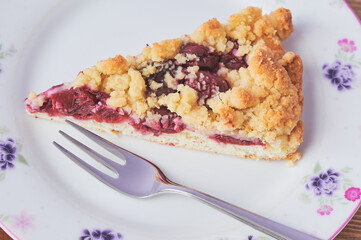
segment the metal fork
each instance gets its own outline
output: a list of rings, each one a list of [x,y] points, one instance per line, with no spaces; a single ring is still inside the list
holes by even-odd
[[[78,130],[104,148],[115,155],[121,157],[126,160],[125,165],[121,165],[103,156],[62,131],[58,132],[79,147],[90,156],[117,174],[116,179],[102,172],[84,161],[54,141],[54,145],[74,162],[105,184],[118,191],[134,197],[143,198],[153,196],[162,193],[177,193],[195,198],[217,209],[258,230],[277,239],[286,240],[298,240],[321,240],[318,238],[286,226],[231,204],[207,194],[171,181],[165,175],[156,165],[145,159],[116,145],[70,121],[66,120],[66,122]]]

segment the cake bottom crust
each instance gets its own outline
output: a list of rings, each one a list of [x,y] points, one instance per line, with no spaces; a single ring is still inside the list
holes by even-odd
[[[136,137],[145,140],[162,144],[167,145],[195,150],[203,151],[220,154],[231,155],[241,158],[273,160],[280,160],[282,159],[294,162],[300,158],[300,153],[293,153],[289,154],[286,152],[266,146],[258,145],[242,145],[221,143],[211,139],[207,136],[191,131],[187,130],[177,133],[167,134],[169,133],[164,133],[158,136],[154,136],[153,134],[143,134],[136,130],[126,122],[120,123],[112,123],[98,122],[94,120],[79,120],[69,116],[65,117],[49,116],[45,113],[38,113],[31,113],[29,114],[37,118],[46,119],[61,122],[68,120],[72,121],[88,129],[92,129],[100,131]]]

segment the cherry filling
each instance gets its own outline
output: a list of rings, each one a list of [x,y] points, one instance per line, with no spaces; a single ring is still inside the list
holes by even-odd
[[[236,55],[238,48],[238,44],[233,41],[233,49],[227,53],[218,53],[205,46],[194,43],[188,43],[182,46],[180,53],[189,59],[184,63],[179,63],[174,59],[167,60],[159,63],[151,62],[150,64],[157,67],[155,73],[147,77],[143,77],[146,83],[147,88],[146,95],[148,96],[153,93],[157,96],[176,92],[176,86],[169,86],[165,80],[166,74],[170,74],[176,81],[175,85],[180,84],[187,85],[197,91],[199,102],[206,105],[206,100],[220,92],[226,92],[230,87],[229,83],[224,79],[216,74],[222,64],[227,68],[233,70],[242,67],[247,68],[246,56],[240,57]],[[95,91],[87,87],[75,88],[63,90],[56,92],[54,89],[60,86],[55,86],[43,94],[45,100],[40,109],[34,109],[31,105],[27,105],[28,111],[32,113],[37,112],[42,112],[46,113],[50,116],[70,116],[80,120],[95,120],[99,122],[114,123],[120,123],[126,121],[135,129],[143,134],[153,133],[156,137],[164,133],[178,133],[182,131],[186,128],[185,124],[182,122],[182,118],[175,113],[169,111],[165,106],[158,109],[152,109],[154,116],[150,118],[133,118],[121,109],[116,109],[106,105],[106,101],[109,97],[109,94],[99,91]],[[265,145],[260,139],[252,140],[243,140],[227,135],[215,134],[209,137],[218,142],[240,145]],[[199,68],[198,72],[192,75],[186,68],[197,65]],[[162,85],[155,89],[149,88],[152,81]],[[177,72],[181,70],[183,76],[177,79]]]
[[[226,80],[217,75],[217,73],[222,63],[227,68],[232,70],[241,68],[242,67],[247,68],[248,66],[246,62],[246,56],[240,57],[236,55],[239,46],[237,42],[233,42],[233,48],[227,53],[219,53],[205,46],[194,43],[188,43],[182,46],[180,50],[180,54],[184,54],[188,61],[180,63],[174,60],[168,60],[158,63],[160,65],[156,67],[156,72],[148,77],[144,77],[147,87],[147,96],[153,93],[157,96],[165,95],[176,92],[176,86],[168,86],[165,80],[165,76],[168,72],[173,78],[177,78],[176,73],[180,67],[184,75],[181,79],[176,79],[176,83],[187,85],[196,90],[198,94],[198,99],[201,104],[205,104],[205,100],[210,98],[217,94],[217,92],[226,92],[230,87]],[[192,66],[198,66],[199,70],[195,76],[189,73],[187,68]],[[151,81],[162,84],[161,87],[154,90],[150,88]],[[153,62],[149,64],[155,64]]]
[[[165,107],[162,107],[158,109],[153,109],[153,111],[161,116],[159,119],[133,119],[128,123],[143,134],[153,133],[155,136],[159,136],[163,133],[177,133],[182,131],[185,129],[185,125],[183,123],[181,119],[181,117],[176,114],[171,112]]]
[[[178,66],[175,65],[174,60],[170,60],[163,62],[161,65],[156,67],[156,72],[148,77],[144,77],[145,82],[147,87],[147,95],[148,95],[153,92],[157,95],[155,96],[160,96],[163,94],[167,95],[167,94],[176,92],[176,90],[168,87],[164,79],[167,72],[173,77],[175,77],[175,70],[176,72]],[[150,86],[150,81],[154,81],[162,84],[162,86],[154,91],[154,90],[150,89],[149,84]]]
[[[254,145],[265,146],[265,145],[260,139],[248,140],[240,139],[227,135],[217,134],[215,134],[209,137],[209,138],[214,140],[218,142],[219,143],[231,144],[242,145],[250,145],[248,146]]]
[[[29,105],[27,105],[29,112],[41,112],[46,113],[50,116],[70,116],[80,120],[95,120],[99,122],[114,123],[120,123],[126,121],[135,129],[143,134],[148,134],[153,133],[156,137],[164,133],[169,133],[169,134],[182,132],[186,127],[180,116],[170,111],[165,107],[156,108],[152,110],[156,117],[151,118],[135,119],[131,117],[121,109],[116,109],[106,106],[106,99],[110,96],[103,92],[95,91],[87,87],[81,87],[62,90],[51,94],[44,93],[44,96],[50,95],[39,109],[34,109]],[[260,139],[252,140],[242,140],[226,135],[216,134],[209,137],[218,142],[241,145],[259,145],[264,146],[265,144]]]
[[[106,105],[106,99],[110,96],[103,92],[95,91],[87,87],[82,87],[63,90],[52,94],[46,99],[42,106],[38,110],[34,109],[29,105],[27,107],[30,112],[42,112],[46,113],[50,116],[70,116],[80,120],[95,120],[99,122],[114,123],[120,123],[126,121],[137,130],[144,134],[152,133],[156,136],[158,136],[162,133],[175,133],[183,131],[186,128],[180,116],[163,107],[159,109],[153,109],[153,112],[157,114],[158,118],[150,119],[146,118],[142,119],[134,119],[131,117],[121,109],[112,108]],[[45,93],[44,96],[49,95]]]
[[[219,61],[219,56],[218,54],[214,52],[210,52],[209,48],[205,46],[194,43],[186,43],[188,44],[184,45],[180,51],[180,53],[195,55],[197,58],[194,59],[186,62],[185,67],[192,66],[199,66],[200,69],[209,70],[209,71],[213,71],[217,68]]]
[[[195,65],[200,67],[200,69],[207,70],[214,72],[218,70],[218,63],[222,63],[229,69],[234,70],[238,69],[242,67],[246,68],[249,66],[246,62],[246,55],[240,57],[236,55],[239,46],[237,42],[233,42],[233,46],[232,50],[225,54],[221,53],[211,52],[209,48],[205,46],[194,43],[188,43],[181,48],[180,53],[196,55],[194,56],[198,57],[186,63],[186,67],[191,66],[195,66]]]
[[[236,70],[240,68],[240,67],[244,67],[244,68],[248,67],[248,66],[245,60],[246,56],[240,57],[234,55],[233,51],[232,51],[227,54],[223,55],[221,58],[221,60],[228,69]]]
[[[195,79],[186,78],[184,84],[189,86],[194,89],[198,92],[198,98],[201,100],[205,100],[213,96],[218,92],[223,92],[227,91],[230,87],[227,81],[217,75],[210,72],[201,70],[197,72],[197,78]]]
[[[83,120],[89,120],[93,119],[99,122],[115,123],[124,121],[127,117],[126,115],[122,114],[119,110],[107,107],[105,102],[109,95],[103,92],[95,91],[87,87],[83,87],[79,88],[74,88],[60,91],[50,95],[46,100],[38,112],[46,112],[50,116],[71,116],[76,119]]]
[[[229,69],[233,70],[237,70],[242,67],[247,69],[248,65],[246,62],[246,59],[247,55],[245,55],[241,57],[236,55],[236,54],[238,50],[239,46],[237,42],[233,42],[233,47],[231,51],[230,51],[226,54],[221,55],[221,59],[220,61]]]

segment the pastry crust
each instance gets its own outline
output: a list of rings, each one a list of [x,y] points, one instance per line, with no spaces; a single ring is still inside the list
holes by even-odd
[[[215,18],[212,19],[204,23],[190,36],[190,40],[196,43],[202,44],[208,46],[210,46],[214,48],[218,51],[224,51],[226,48],[226,44],[227,40],[226,36],[227,34],[224,28],[220,22]]]
[[[166,59],[172,58],[178,53],[182,43],[182,39],[172,39],[170,40],[164,40],[159,42],[153,43],[153,46],[148,46],[142,50],[142,54],[138,55],[136,59],[137,64],[141,64],[147,61],[162,61]]]
[[[248,7],[231,16],[226,24],[222,25],[218,20],[214,18],[204,23],[190,35],[175,39],[167,40],[145,47],[139,56],[125,58],[120,55],[98,62],[95,66],[81,71],[72,84],[73,87],[80,87],[85,85],[95,90],[104,92],[110,95],[106,102],[108,106],[125,110],[130,115],[139,119],[150,116],[149,112],[156,108],[164,107],[181,117],[183,122],[190,129],[200,132],[225,132],[253,138],[258,138],[265,142],[268,148],[278,152],[281,148],[282,154],[268,158],[262,155],[262,158],[273,159],[278,159],[282,158],[294,161],[300,158],[301,154],[296,152],[302,140],[303,132],[303,122],[299,120],[302,114],[303,103],[302,84],[302,62],[300,56],[284,50],[281,41],[289,37],[293,30],[291,11],[281,8],[276,10],[268,15],[262,15],[262,9],[254,7]],[[184,82],[202,78],[206,80],[197,84],[208,84],[207,75],[196,65],[181,69],[177,65],[199,60],[199,55],[181,52],[186,44],[198,44],[207,48],[210,54],[225,55],[231,53],[239,59],[244,59],[249,67],[228,68],[221,62],[215,74],[226,81],[230,88],[225,91],[215,88],[210,96],[202,99],[196,87],[192,87]],[[174,67],[163,75],[164,83],[150,78],[161,73],[161,69]],[[154,93],[164,88],[165,85],[169,91],[158,95]],[[250,158],[260,158],[257,154],[242,154]],[[34,101],[34,93],[28,99]]]
[[[127,61],[123,56],[119,55],[118,55],[113,58],[108,58],[107,60],[101,61],[96,64],[96,67],[99,72],[103,74],[109,75],[118,74],[122,74],[128,71],[129,67],[129,65]]]

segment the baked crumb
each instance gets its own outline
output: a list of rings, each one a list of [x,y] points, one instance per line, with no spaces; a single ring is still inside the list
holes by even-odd
[[[96,66],[97,69],[100,73],[108,75],[115,74],[122,74],[128,71],[129,67],[129,65],[127,61],[123,56],[119,55],[118,55],[113,58],[110,58],[106,60],[98,62]]]
[[[226,48],[226,43],[227,41],[226,36],[226,32],[223,26],[217,19],[213,18],[200,26],[190,37],[190,39],[194,42],[210,46],[214,48],[218,51],[224,51]]]
[[[201,25],[189,36],[157,42],[144,48],[141,54],[125,58],[120,55],[99,62],[93,67],[82,70],[70,86],[76,88],[84,86],[110,95],[105,104],[114,108],[120,108],[136,119],[146,118],[150,121],[160,121],[162,116],[154,113],[154,109],[164,108],[180,117],[186,126],[193,130],[201,132],[226,132],[263,140],[270,151],[282,151],[285,159],[294,162],[302,156],[296,151],[302,141],[303,131],[303,122],[299,120],[302,114],[303,103],[302,84],[302,74],[303,68],[300,56],[292,52],[285,52],[281,41],[289,37],[293,30],[291,13],[288,9],[280,8],[264,16],[260,8],[248,7],[229,17],[227,23],[221,24],[215,17]],[[28,99],[36,101],[40,107],[44,100],[37,97],[35,93],[30,93]],[[271,156],[269,159],[278,159]]]
[[[30,92],[28,96],[29,101],[30,100],[32,100],[36,99],[37,95],[35,92]]]

